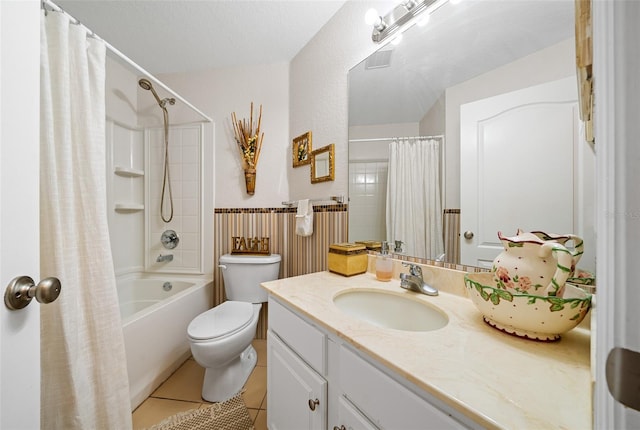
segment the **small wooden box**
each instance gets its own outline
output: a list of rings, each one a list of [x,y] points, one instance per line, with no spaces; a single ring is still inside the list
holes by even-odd
[[[331,244],[329,248],[328,263],[329,271],[345,276],[351,276],[367,272],[368,258],[367,248],[361,244],[347,243]]]

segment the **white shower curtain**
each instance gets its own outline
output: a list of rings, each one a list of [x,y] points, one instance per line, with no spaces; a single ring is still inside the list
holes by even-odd
[[[444,252],[443,237],[441,183],[441,169],[440,164],[442,147],[440,140],[417,138],[397,138],[389,144],[389,160],[387,189],[386,220],[388,240],[392,243],[396,240],[403,241],[405,254],[430,259],[436,259]]]
[[[42,17],[41,32],[41,223],[41,277],[56,276],[62,281],[62,291],[56,302],[41,306],[41,429],[130,429],[132,425],[124,345],[107,223],[105,160],[105,44],[99,40],[88,38],[82,27],[73,24],[61,13],[50,12]]]

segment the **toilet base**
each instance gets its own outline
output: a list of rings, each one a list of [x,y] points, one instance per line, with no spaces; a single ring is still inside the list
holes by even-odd
[[[244,385],[255,366],[257,361],[257,353],[251,343],[239,356],[223,367],[215,368],[206,368],[205,373],[202,391],[202,398],[210,402],[221,402],[227,400],[232,397],[240,391]]]

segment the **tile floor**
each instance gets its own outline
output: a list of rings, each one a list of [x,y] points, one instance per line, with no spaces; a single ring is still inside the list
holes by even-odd
[[[204,373],[204,369],[190,358],[144,401],[132,414],[134,430],[147,428],[174,414],[211,404],[201,398],[201,392]],[[256,430],[267,430],[266,419],[267,358],[266,340],[254,339],[253,344],[257,352],[257,364],[244,387],[243,399],[248,409]]]

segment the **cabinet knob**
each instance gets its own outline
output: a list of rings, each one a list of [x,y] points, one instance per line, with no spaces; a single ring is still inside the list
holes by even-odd
[[[308,402],[309,407],[311,411],[315,411],[316,407],[316,406],[320,404],[320,402],[317,398],[314,400],[309,399]]]
[[[339,426],[341,427],[335,426],[334,425],[333,430],[347,430],[345,426],[343,425]]]

